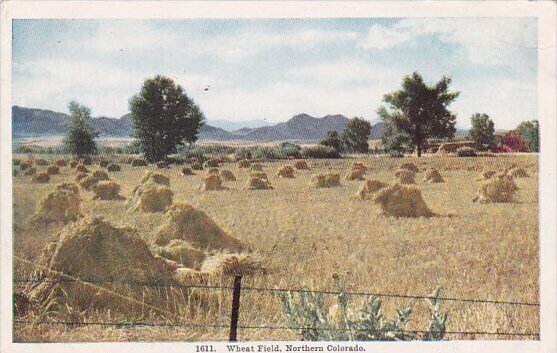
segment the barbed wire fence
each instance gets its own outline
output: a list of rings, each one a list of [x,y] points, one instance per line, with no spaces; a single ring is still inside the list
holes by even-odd
[[[184,289],[208,290],[232,292],[232,304],[230,312],[230,324],[189,322],[179,321],[154,322],[141,320],[135,321],[127,320],[123,321],[90,321],[50,320],[38,319],[34,320],[16,319],[12,320],[14,325],[61,325],[69,327],[86,326],[117,327],[185,327],[192,328],[229,329],[229,341],[236,341],[238,329],[245,330],[297,331],[305,330],[326,331],[340,331],[359,330],[354,328],[308,327],[299,327],[272,325],[243,325],[239,323],[239,316],[241,292],[251,292],[268,293],[273,295],[291,293],[306,293],[337,296],[342,294],[348,296],[353,296],[414,299],[434,299],[447,302],[456,302],[474,304],[501,305],[539,309],[540,303],[534,302],[452,297],[444,296],[414,295],[364,291],[348,291],[322,290],[302,288],[272,288],[241,285],[242,275],[234,276],[234,286],[216,285],[208,285],[171,283],[162,281],[132,281],[128,280],[116,281],[99,281],[76,278],[58,271],[48,270],[63,278],[14,278],[13,283],[17,285],[48,283],[56,284],[75,283],[92,286],[99,290],[133,301],[138,301],[102,285],[122,285],[156,287],[174,287]],[[444,334],[464,336],[469,335],[480,335],[494,337],[527,337],[533,339],[540,339],[540,332],[518,332],[470,330],[445,330]],[[425,334],[432,331],[420,330],[404,330],[399,333],[416,334]],[[31,264],[36,265],[27,260],[19,259]]]

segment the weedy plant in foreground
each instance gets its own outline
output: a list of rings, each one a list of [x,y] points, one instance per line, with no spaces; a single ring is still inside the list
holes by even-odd
[[[339,284],[338,277],[334,278],[340,291],[336,297],[338,309],[335,314],[331,315],[323,300],[323,294],[314,292],[299,292],[295,295],[291,292],[280,293],[280,297],[283,313],[286,319],[288,327],[299,335],[301,340],[314,341],[379,341],[444,340],[448,315],[440,309],[440,288],[436,289],[426,300],[430,308],[430,322],[427,330],[419,331],[406,330],[406,326],[410,322],[413,311],[413,305],[398,309],[396,313],[396,319],[391,320],[384,316],[381,311],[382,302],[378,297],[371,295],[366,298],[357,312],[351,308],[348,296]]]

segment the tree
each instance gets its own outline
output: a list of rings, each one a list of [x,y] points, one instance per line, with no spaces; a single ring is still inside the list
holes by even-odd
[[[410,147],[417,149],[417,156],[421,157],[422,147],[428,138],[453,138],[455,131],[456,116],[446,108],[458,97],[459,92],[449,92],[449,86],[452,80],[445,76],[433,86],[426,85],[419,73],[415,72],[403,78],[401,89],[384,95],[383,101],[388,107],[382,106],[378,109],[378,114],[385,123],[392,125],[399,131],[409,136]]]
[[[342,152],[342,141],[340,136],[338,132],[336,131],[328,131],[327,134],[324,139],[319,142],[321,145],[328,146],[334,148],[338,153]]]
[[[494,123],[487,114],[476,113],[472,115],[471,120],[472,127],[469,133],[469,138],[481,146],[485,150],[489,149],[493,147],[495,142],[495,134]]]
[[[514,130],[510,130],[512,131],[507,132],[498,146],[497,149],[500,152],[530,152],[529,146],[519,133]]]
[[[177,146],[187,143],[191,144],[197,140],[199,131],[203,124],[204,116],[199,108],[184,92],[181,86],[174,83],[172,79],[159,75],[153,78],[146,79],[139,93],[130,99],[129,104],[134,135],[140,141],[142,150],[149,161],[153,162],[160,161],[170,154],[176,152]]]
[[[71,101],[68,106],[71,115],[68,130],[63,142],[70,153],[76,157],[80,158],[94,154],[97,152],[97,147],[94,140],[98,135],[89,124],[91,117],[91,110],[75,101]]]
[[[387,124],[384,132],[382,136],[382,144],[385,149],[391,156],[396,157],[403,157],[405,151],[411,143],[410,137],[405,133],[401,131],[393,124]]]
[[[348,120],[341,134],[341,138],[343,149],[350,152],[367,153],[369,149],[368,140],[371,130],[371,124],[367,121],[361,118],[354,117],[354,118]]]
[[[535,152],[539,152],[539,124],[538,120],[533,120],[531,121],[525,121],[520,123],[516,129],[516,130],[522,137],[525,140],[529,147],[530,151]]]

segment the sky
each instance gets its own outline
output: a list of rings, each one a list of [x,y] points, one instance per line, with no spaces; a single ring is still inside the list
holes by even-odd
[[[91,108],[94,116],[118,117],[128,112],[128,99],[138,93],[144,80],[159,74],[173,78],[200,107],[208,119],[224,119],[234,121],[265,119],[271,123],[284,121],[299,113],[321,116],[340,113],[348,117],[359,116],[374,122],[384,94],[400,88],[402,77],[416,70],[432,85],[444,75],[452,78],[452,89],[461,92],[459,97],[449,108],[457,114],[457,127],[470,127],[470,116],[477,112],[490,114],[497,129],[511,129],[524,120],[537,119],[537,18],[456,18],[346,19],[231,19],[129,20],[13,20],[12,101],[14,105],[65,112],[69,101],[73,99]]]

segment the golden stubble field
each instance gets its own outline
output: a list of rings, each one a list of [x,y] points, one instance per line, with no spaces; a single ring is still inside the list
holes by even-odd
[[[289,161],[265,162],[264,167],[275,190],[243,190],[250,171],[236,167],[235,163],[224,164],[221,168],[231,170],[239,180],[224,183],[230,189],[219,191],[198,191],[202,170],[192,176],[183,176],[177,166],[157,171],[168,176],[175,201],[186,202],[205,212],[223,229],[238,238],[263,258],[270,273],[256,278],[244,278],[244,285],[283,288],[334,289],[332,275],[336,273],[345,281],[346,290],[413,295],[428,295],[437,286],[443,286],[442,296],[450,297],[532,302],[539,302],[538,180],[536,155],[512,155],[492,157],[464,158],[431,156],[399,159],[374,157],[337,160],[309,160],[311,170],[297,171],[294,180],[274,177],[279,166],[293,163]],[[392,218],[380,215],[376,204],[353,197],[362,181],[341,181],[341,187],[318,189],[309,187],[310,174],[321,172],[340,172],[343,176],[354,162],[363,162],[369,169],[365,177],[391,182],[396,169],[402,162],[414,162],[420,169],[417,180],[425,202],[439,216],[430,218]],[[66,341],[226,340],[226,328],[144,327],[132,328],[124,327],[41,325],[14,325],[15,341]],[[61,224],[35,229],[26,224],[35,211],[38,203],[58,183],[75,180],[75,172],[69,167],[61,167],[62,172],[46,184],[32,184],[30,176],[13,176],[14,254],[31,261],[37,259],[44,245],[60,231]],[[444,302],[442,307],[449,311],[448,331],[515,332],[539,332],[539,307]],[[152,233],[161,223],[161,213],[128,213],[125,201],[94,201],[90,192],[82,191],[81,213],[85,215],[101,215],[114,225],[135,227],[147,242],[152,242]],[[501,170],[512,164],[526,168],[531,177],[515,179],[519,189],[514,203],[482,204],[472,202],[480,183],[476,178],[483,169]],[[240,325],[285,325],[276,297],[269,293],[245,292],[242,296]],[[111,178],[122,186],[121,196],[129,197],[145,171],[157,168],[123,166],[122,172],[109,173]],[[246,329],[239,332],[240,340],[275,340],[298,339],[295,333],[286,330]],[[224,302],[221,308],[195,320],[226,325],[228,321],[228,302]],[[413,329],[427,329],[427,305],[417,300],[414,318],[409,327]],[[396,308],[410,304],[410,299],[383,298],[384,314],[394,318]],[[447,182],[434,184],[421,183],[424,168],[437,167]],[[456,335],[448,335],[448,339],[532,339],[515,336]],[[14,277],[25,277],[31,272],[30,265],[14,262]],[[97,313],[89,321],[105,320],[111,314]]]

